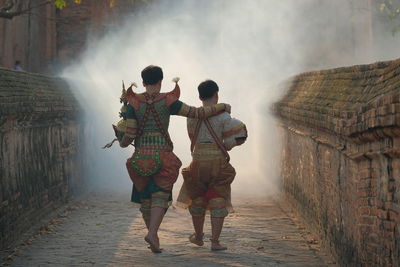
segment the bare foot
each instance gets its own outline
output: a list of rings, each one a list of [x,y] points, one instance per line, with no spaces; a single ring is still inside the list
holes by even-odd
[[[202,234],[200,238],[198,237],[197,237],[196,233],[193,233],[193,234],[189,236],[189,240],[190,242],[199,246],[203,246],[204,245],[203,238],[204,234]]]
[[[226,246],[222,246],[219,242],[220,241],[216,240],[211,239],[211,249],[212,251],[216,251],[227,250],[227,247]]]
[[[145,235],[144,239],[149,245],[150,248],[153,253],[160,253],[162,252],[160,248],[159,247],[159,241],[158,237],[150,238],[152,237],[146,236]]]
[[[162,251],[164,249],[160,247],[159,249]],[[151,247],[149,246],[146,248],[151,249]]]

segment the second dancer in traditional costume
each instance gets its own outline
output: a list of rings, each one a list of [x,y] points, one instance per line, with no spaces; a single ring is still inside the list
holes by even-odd
[[[243,144],[247,137],[247,131],[245,125],[240,121],[231,117],[229,113],[225,112],[224,112],[209,118],[204,118],[188,119],[187,123],[188,133],[191,140],[192,161],[190,165],[182,170],[184,181],[178,197],[178,204],[184,205],[188,206],[192,219],[195,231],[189,238],[190,242],[200,246],[204,245],[203,238],[203,227],[205,218],[206,210],[210,210],[212,231],[211,246],[211,250],[224,250],[227,248],[219,243],[219,237],[222,230],[224,219],[232,208],[231,203],[231,185],[235,176],[235,170],[229,162],[229,155],[227,151],[236,146]],[[218,86],[214,81],[208,80],[198,85],[199,96],[205,108],[212,106],[218,103]]]

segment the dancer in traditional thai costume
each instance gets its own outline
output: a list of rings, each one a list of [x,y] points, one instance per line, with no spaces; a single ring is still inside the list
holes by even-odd
[[[132,202],[140,203],[140,210],[149,233],[145,237],[145,241],[149,243],[151,250],[156,253],[160,253],[159,239],[157,234],[159,227],[172,199],[172,188],[179,174],[179,170],[182,164],[178,157],[173,152],[173,145],[168,132],[170,116],[175,115],[203,119],[223,111],[230,111],[230,106],[225,104],[214,105],[201,108],[190,107],[179,100],[180,90],[177,78],[175,82],[175,88],[170,93],[160,93],[163,76],[162,68],[156,66],[147,66],[141,74],[146,92],[141,94],[133,93],[132,86],[122,93],[121,100],[124,104],[121,110],[122,119],[117,126],[113,126],[121,147],[128,147],[134,140],[135,151],[132,157],[128,159],[126,165],[133,184],[132,197]]]
[[[229,162],[229,155],[227,151],[231,150],[235,146],[243,144],[247,137],[247,131],[245,125],[237,119],[233,119],[227,112],[223,112],[207,119],[188,119],[187,123],[188,133],[191,140],[192,161],[189,167],[183,169],[182,173],[184,181],[177,200],[179,204],[188,206],[192,219],[195,232],[189,238],[190,242],[202,247],[203,243],[203,227],[205,218],[206,210],[210,210],[212,231],[211,246],[211,250],[224,250],[228,248],[219,243],[220,234],[222,230],[224,219],[228,214],[228,210],[232,208],[230,201],[231,197],[231,184],[235,176],[235,170]],[[198,86],[199,95],[204,107],[209,107],[218,103],[218,86],[214,81],[208,80]]]

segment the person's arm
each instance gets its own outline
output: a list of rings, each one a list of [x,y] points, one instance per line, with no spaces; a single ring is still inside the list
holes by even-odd
[[[175,115],[182,116],[189,118],[191,118],[204,119],[218,114],[221,112],[225,111],[229,113],[230,113],[231,109],[230,105],[228,104],[220,103],[212,106],[200,107],[197,108],[192,106],[188,106],[188,105],[179,100],[177,100],[169,106],[170,112],[171,115]]]
[[[121,147],[126,147],[130,145],[134,140],[136,136],[137,127],[137,123],[136,116],[134,110],[132,106],[128,104],[127,106],[126,119],[126,126],[124,134],[123,133],[122,138],[118,138]]]

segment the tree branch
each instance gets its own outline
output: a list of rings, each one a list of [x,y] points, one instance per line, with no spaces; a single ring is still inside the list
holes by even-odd
[[[2,8],[1,7],[0,12],[6,12],[12,9],[13,8],[15,3],[14,0],[7,0],[5,4],[5,7]]]
[[[19,4],[17,10],[15,11],[10,12],[9,10],[14,6],[15,2],[16,1],[9,1],[7,6],[3,8],[0,9],[0,18],[11,19],[16,16],[18,16],[27,13],[33,9],[35,9],[48,4],[52,2],[50,0],[46,0],[36,5],[29,7],[25,9],[22,8],[22,3]]]

